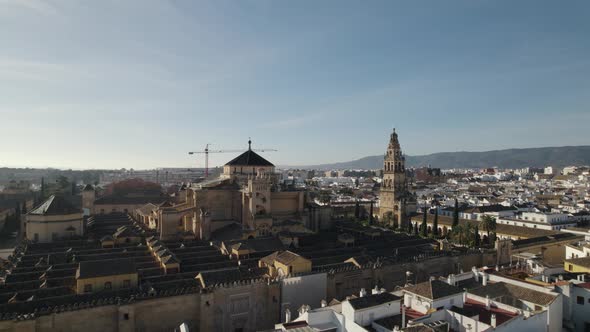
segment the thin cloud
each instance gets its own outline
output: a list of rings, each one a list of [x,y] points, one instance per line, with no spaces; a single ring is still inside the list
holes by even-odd
[[[23,9],[30,11],[33,11],[39,14],[46,15],[56,15],[60,13],[57,7],[47,1],[41,0],[0,0],[0,7],[4,6]]]

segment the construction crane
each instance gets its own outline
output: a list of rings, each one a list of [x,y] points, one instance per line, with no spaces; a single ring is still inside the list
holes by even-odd
[[[208,172],[209,168],[208,163],[209,153],[235,153],[244,151],[242,150],[233,149],[231,150],[213,150],[209,149],[209,146],[213,144],[211,144],[207,143],[205,149],[201,151],[192,151],[188,152],[189,155],[198,154],[205,154],[205,178],[207,178],[209,174]],[[251,141],[250,138],[248,142],[249,146],[248,150],[258,152],[274,152],[279,150],[273,149],[251,149]]]

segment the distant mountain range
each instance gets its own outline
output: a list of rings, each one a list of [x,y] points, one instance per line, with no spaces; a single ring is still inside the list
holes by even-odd
[[[548,166],[561,167],[575,165],[590,165],[590,146],[566,146],[562,147],[554,147],[532,148],[497,150],[481,152],[444,152],[418,156],[406,156],[406,167],[415,167],[428,166],[445,169],[454,168],[483,168],[492,167],[509,168],[542,167]],[[382,169],[383,155],[365,157],[357,160],[337,163],[292,167],[306,169]]]

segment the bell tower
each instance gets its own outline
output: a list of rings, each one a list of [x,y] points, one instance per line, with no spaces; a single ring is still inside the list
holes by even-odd
[[[384,158],[383,173],[383,177],[380,194],[380,208],[379,212],[381,222],[385,222],[392,225],[397,221],[398,226],[402,226],[405,222],[405,202],[407,194],[407,187],[405,167],[405,158],[402,153],[397,134],[394,127]]]

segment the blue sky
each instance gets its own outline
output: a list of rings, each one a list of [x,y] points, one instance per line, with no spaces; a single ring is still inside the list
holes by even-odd
[[[212,142],[217,149],[246,148],[250,136],[254,147],[276,148],[280,151],[264,155],[277,164],[297,165],[344,161],[384,152],[391,129],[396,126],[404,152],[411,155],[448,151],[479,151],[508,148],[590,144],[590,1],[505,1],[487,0],[443,1],[149,1],[78,1],[0,0],[0,166],[99,168],[135,168],[204,166],[204,158],[194,158],[186,153]],[[212,164],[220,164],[234,157],[233,153],[212,156]]]

